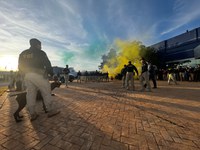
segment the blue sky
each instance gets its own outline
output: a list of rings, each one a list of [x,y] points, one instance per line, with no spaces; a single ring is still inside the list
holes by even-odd
[[[135,40],[140,41],[145,45],[148,46],[177,35],[200,26],[200,0],[0,0],[0,70],[5,69],[16,69],[19,54],[24,50],[29,48],[29,38],[38,38],[42,43],[42,48],[47,54],[53,66],[58,66],[63,67],[67,64],[77,70],[96,70],[102,61],[101,56],[109,51],[113,46],[113,44],[116,39],[120,39],[126,41],[131,41]]]

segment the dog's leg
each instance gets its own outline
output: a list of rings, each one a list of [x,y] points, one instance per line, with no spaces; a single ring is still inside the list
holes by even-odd
[[[22,93],[24,94],[17,95],[16,100],[18,103],[18,107],[15,113],[13,114],[16,122],[18,122],[22,121],[20,118],[24,117],[19,115],[19,114],[21,110],[25,107],[26,103],[26,93]]]

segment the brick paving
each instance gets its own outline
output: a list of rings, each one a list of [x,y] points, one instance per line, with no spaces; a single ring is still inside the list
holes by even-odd
[[[1,104],[0,115],[0,150],[89,150],[152,150],[200,150],[200,83],[181,82],[179,85],[167,85],[167,81],[158,81],[158,89],[153,89],[153,92],[139,92],[139,85],[136,80],[136,91],[129,91],[122,89],[119,81],[112,82],[105,82],[75,83],[77,82],[70,83],[69,88],[67,88],[63,85],[52,92],[56,94],[54,98],[55,106],[61,110],[60,114],[51,118],[47,118],[47,114],[44,113],[41,102],[37,102],[37,110],[40,116],[37,120],[30,122],[26,108],[22,112],[24,117],[22,122],[18,123],[14,122],[13,113],[17,107],[17,103],[13,97],[9,97],[7,92],[0,97]]]

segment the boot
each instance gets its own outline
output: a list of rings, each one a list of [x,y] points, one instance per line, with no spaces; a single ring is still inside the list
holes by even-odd
[[[60,113],[60,111],[56,110],[52,110],[48,112],[48,118],[52,117]]]
[[[17,123],[22,121],[19,116],[15,113],[13,115],[16,122]]]

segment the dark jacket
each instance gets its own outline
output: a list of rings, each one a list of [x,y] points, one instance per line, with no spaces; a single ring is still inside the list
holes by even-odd
[[[145,61],[142,65],[142,73],[146,72],[147,70],[148,72],[148,65]]]
[[[128,64],[126,68],[127,68],[126,71],[129,72],[133,72],[134,74],[134,70],[137,74],[138,76],[138,71],[136,67],[132,64]]]
[[[53,70],[51,64],[51,63],[48,58],[45,52],[41,50],[37,49],[33,48],[35,47],[30,47],[30,49],[28,49],[22,52],[19,56],[18,67],[19,71],[23,72],[24,73],[34,72],[35,73],[45,73],[53,75]]]
[[[70,72],[69,68],[64,68],[63,71],[64,74],[68,75]]]
[[[155,75],[156,73],[154,66],[151,64],[150,64],[148,69],[150,74],[151,75]]]

